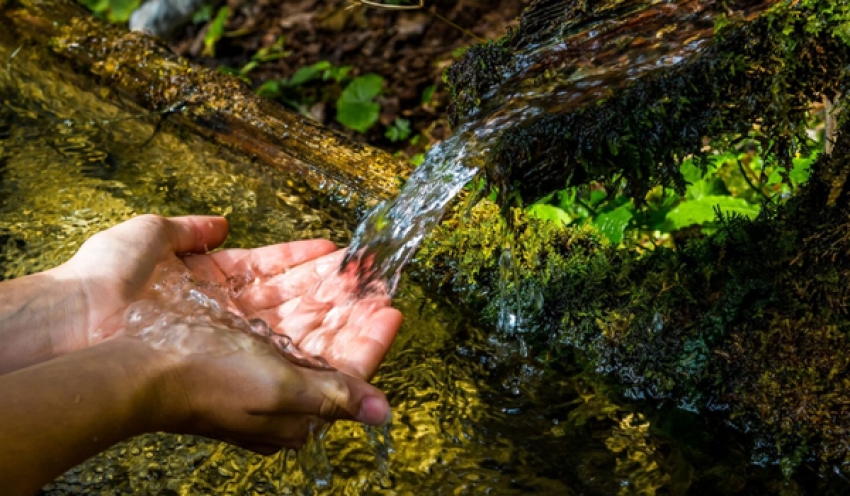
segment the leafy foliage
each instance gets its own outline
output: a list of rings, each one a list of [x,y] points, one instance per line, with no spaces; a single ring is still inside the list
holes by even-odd
[[[140,4],[142,0],[79,0],[81,4],[90,10],[96,15],[105,18],[111,22],[120,23],[124,23],[128,21],[131,14]]]
[[[684,160],[681,170],[687,184],[684,196],[678,194],[675,190],[658,186],[650,192],[640,207],[626,197],[621,188],[615,190],[613,195],[600,183],[588,188],[571,188],[548,195],[528,208],[530,215],[562,225],[591,224],[601,231],[611,243],[617,245],[629,237],[639,241],[650,236],[662,241],[665,234],[674,234],[678,231],[696,227],[704,234],[714,232],[724,217],[737,215],[752,219],[756,217],[765,201],[776,203],[787,198],[808,179],[810,164],[819,156],[817,152],[805,157],[795,158],[790,172],[780,165],[762,160],[753,150],[721,153],[710,156],[705,171],[696,165],[693,159]]]
[[[760,133],[759,153],[762,159],[790,171],[796,154],[808,155],[807,121],[811,103],[845,92],[850,48],[842,39],[850,14],[833,0],[811,0],[807,2],[778,2],[770,11],[751,22],[728,23],[698,54],[675,66],[649,73],[600,100],[590,98],[588,103],[554,106],[558,111],[509,126],[486,162],[488,180],[504,194],[502,205],[519,196],[527,203],[535,202],[558,187],[616,183],[639,206],[657,185],[684,195],[687,184],[680,167],[690,156],[701,169],[707,165],[706,139],[716,149],[729,150]],[[463,60],[449,71],[449,84],[453,96],[452,119],[456,123],[497,106],[498,102],[481,103],[503,79],[516,78],[512,69],[522,62],[523,47],[566,29],[549,15],[555,10],[566,19],[573,15],[592,23],[597,9],[611,8],[618,2],[606,1],[590,4],[576,0],[537,3],[525,15],[519,28],[504,40],[468,51]],[[561,70],[567,81],[572,64],[552,65],[545,60],[522,75],[528,92],[544,91]],[[558,9],[542,7],[557,2]]]
[[[846,119],[831,157],[816,153],[824,144],[809,139],[812,103],[848,94],[850,57],[848,5],[832,0],[780,2],[752,22],[718,22],[718,35],[696,56],[679,65],[656,71],[583,106],[567,106],[510,127],[487,159],[487,180],[500,195],[500,205],[482,203],[471,221],[447,222],[420,253],[421,277],[452,294],[462,294],[492,321],[499,315],[491,294],[503,281],[496,252],[512,238],[518,274],[508,284],[517,292],[526,320],[525,339],[543,355],[577,356],[591,370],[604,372],[633,399],[662,401],[713,414],[752,436],[753,460],[780,464],[789,476],[803,463],[844,471],[850,462],[850,334],[848,278],[850,274],[850,126]],[[597,9],[620,6],[616,1],[547,0],[533,3],[517,30],[503,40],[471,50],[449,73],[454,123],[487,112],[495,103],[483,101],[501,83],[514,81],[522,49],[564,32],[570,19],[598,23]],[[544,85],[573,66],[556,56],[523,74],[524,89]],[[531,203],[527,215],[509,207],[517,196]],[[496,213],[508,214],[514,229],[508,233]],[[621,249],[634,241],[644,250]]]
[[[512,237],[517,273],[507,284],[517,293],[526,324],[525,341],[547,357],[575,356],[591,370],[603,371],[632,398],[661,400],[722,413],[725,420],[754,436],[761,461],[782,463],[790,475],[804,461],[845,463],[850,460],[848,419],[850,399],[850,328],[844,307],[850,303],[845,281],[850,275],[850,240],[848,219],[850,189],[823,174],[842,177],[850,167],[850,137],[829,163],[823,155],[813,166],[816,173],[786,202],[763,201],[761,213],[753,220],[740,215],[713,216],[713,234],[688,240],[674,250],[663,246],[647,251],[624,250],[615,246],[622,210],[633,207],[627,202],[610,201],[610,210],[578,225],[565,210],[552,203],[539,203],[527,209],[565,219],[562,226],[513,209],[513,232],[499,218],[497,205],[482,201],[467,217],[459,216],[442,225],[419,253],[416,275],[481,310],[486,320],[497,320],[500,306],[491,295],[503,283],[499,262],[499,252]],[[692,198],[679,198],[679,207],[718,197],[736,203],[744,198],[718,194],[717,171],[695,180]],[[827,216],[836,224],[810,221],[828,202],[829,190],[841,192]],[[582,204],[602,211],[607,195],[598,188]],[[718,169],[723,170],[724,159],[718,158]]]
[[[377,121],[380,113],[380,105],[373,100],[383,91],[383,78],[375,74],[368,74],[354,79],[346,86],[337,102],[337,120],[345,126],[356,131],[365,132],[371,128]]]
[[[310,117],[309,108],[317,102],[334,101],[336,108],[336,118],[343,126],[361,133],[366,132],[377,123],[381,108],[375,100],[383,91],[384,79],[376,74],[367,74],[351,79],[352,66],[335,66],[327,61],[320,61],[314,64],[300,68],[291,77],[266,81],[257,89],[258,95],[279,100]],[[406,139],[404,124],[397,121],[392,136],[400,140]],[[409,136],[410,131],[408,122],[407,132]]]

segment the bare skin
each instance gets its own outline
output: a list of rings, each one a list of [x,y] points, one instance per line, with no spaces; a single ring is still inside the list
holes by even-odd
[[[191,433],[222,439],[265,454],[302,444],[311,428],[326,422],[347,418],[374,425],[384,422],[390,411],[383,393],[367,383],[383,359],[400,325],[401,317],[386,297],[353,302],[354,274],[333,274],[341,255],[329,241],[304,241],[248,250],[229,250],[204,254],[222,243],[228,231],[225,219],[214,217],[165,218],[144,215],[93,236],[68,263],[47,272],[0,284],[0,374],[0,396],[5,399],[0,415],[0,478],[13,494],[29,494],[65,470],[122,439],[145,432],[164,431]],[[237,300],[242,309],[267,320],[274,332],[289,334],[306,351],[325,357],[338,371],[317,371],[294,366],[271,351],[258,354],[239,352],[219,357],[171,353],[154,350],[138,340],[120,336],[122,316],[128,305],[142,296],[159,263],[180,257],[195,278],[218,282],[250,271],[255,278]],[[309,290],[332,273],[316,293]]]

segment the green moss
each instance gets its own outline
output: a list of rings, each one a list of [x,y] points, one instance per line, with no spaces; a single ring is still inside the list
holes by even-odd
[[[529,203],[565,186],[622,178],[628,185],[628,192],[639,204],[650,189],[659,183],[682,190],[686,184],[677,167],[684,158],[705,153],[705,138],[727,143],[749,136],[755,130],[769,138],[763,142],[763,156],[789,162],[806,142],[805,130],[811,103],[846,91],[850,51],[847,43],[850,8],[832,0],[812,0],[790,4],[782,3],[750,23],[729,22],[699,55],[686,63],[652,72],[602,100],[595,99],[564,111],[558,110],[527,122],[517,122],[507,129],[488,163],[488,180],[504,192],[516,192]],[[527,12],[519,29],[500,43],[511,50],[514,58],[506,60],[500,51],[497,64],[491,64],[494,48],[472,51],[448,74],[455,100],[452,117],[455,122],[467,119],[494,87],[507,81],[508,70],[524,57],[522,48],[550,37],[567,40],[572,26],[581,26],[613,12],[624,16],[643,2],[602,2],[591,8],[578,1],[536,1]],[[544,65],[525,74],[525,83],[533,87],[535,78],[551,81],[536,72],[574,70],[568,61],[552,68]],[[485,61],[486,70],[476,71],[478,60]]]
[[[535,317],[526,326],[527,340],[542,353],[576,357],[590,369],[604,373],[632,398],[662,400],[724,415],[732,424],[754,435],[754,454],[783,464],[789,474],[804,461],[816,460],[827,465],[850,462],[850,317],[850,285],[850,196],[846,182],[850,165],[850,126],[846,125],[832,156],[815,163],[812,179],[798,196],[782,206],[767,206],[757,219],[725,218],[716,235],[691,241],[679,251],[662,248],[644,253],[605,246],[593,231],[564,229],[514,212],[517,233],[513,244],[518,270],[517,287],[527,316]],[[441,226],[419,254],[419,276],[446,291],[457,293],[494,323],[498,313],[499,253],[511,240],[495,205],[484,202],[475,208],[466,222],[455,219]],[[542,311],[534,311],[537,294],[543,297]]]

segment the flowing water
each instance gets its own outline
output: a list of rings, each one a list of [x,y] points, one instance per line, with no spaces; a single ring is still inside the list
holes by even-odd
[[[357,228],[346,259],[346,263],[356,263],[364,277],[364,286],[387,278],[391,289],[395,286],[406,263],[410,260],[422,240],[442,218],[449,203],[480,172],[504,131],[514,126],[523,126],[548,113],[569,111],[605,98],[641,77],[659,69],[670,68],[686,61],[695,55],[712,40],[720,14],[730,20],[751,18],[776,0],[749,2],[740,10],[727,10],[716,3],[699,0],[676,1],[636,1],[612,2],[611,12],[601,13],[588,20],[566,23],[547,38],[518,47],[500,82],[483,95],[481,107],[448,139],[432,148],[396,198],[374,209]]]
[[[492,143],[480,135],[475,149],[467,137],[486,128],[466,129],[434,152],[431,181],[410,180],[418,188],[434,187],[406,213],[397,206],[369,217],[375,227],[398,226],[398,231],[384,239],[403,255],[367,254],[376,245],[361,240],[352,258],[381,269],[374,273],[390,277],[395,291],[394,305],[406,316],[402,330],[374,382],[386,393],[394,410],[391,445],[377,432],[368,433],[353,423],[339,422],[300,452],[265,458],[223,443],[190,436],[150,434],[122,442],[65,474],[42,490],[44,494],[553,494],[806,494],[794,481],[785,484],[776,468],[751,466],[744,439],[708,419],[677,410],[644,409],[622,401],[598,377],[582,372],[569,361],[521,358],[510,363],[502,359],[504,350],[489,330],[475,327],[463,313],[406,280],[400,270],[425,232],[441,215],[413,219],[424,211],[440,210],[473,174],[472,167],[459,170],[451,154],[481,152]],[[11,278],[42,270],[67,260],[89,235],[140,213],[226,215],[232,224],[227,247],[251,247],[310,237],[331,238],[342,246],[352,241],[347,218],[298,195],[286,184],[292,181],[166,125],[155,134],[157,116],[135,116],[106,101],[109,91],[93,86],[82,92],[48,69],[49,61],[36,48],[23,48],[8,71],[0,71],[0,278]],[[211,309],[210,293],[192,294],[178,296]],[[234,337],[233,347],[253,347],[255,342]],[[0,60],[9,60],[14,48],[0,46]],[[127,319],[148,318],[151,312],[130,313]],[[230,327],[263,325],[248,321],[225,324]],[[181,343],[198,351],[203,343]],[[225,292],[239,288],[213,288]]]

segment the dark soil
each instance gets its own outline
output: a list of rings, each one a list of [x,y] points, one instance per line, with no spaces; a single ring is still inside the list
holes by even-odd
[[[247,75],[253,87],[257,88],[266,80],[290,77],[299,68],[324,60],[338,66],[353,65],[351,76],[376,73],[385,79],[384,95],[378,100],[382,107],[380,123],[361,138],[384,149],[403,150],[409,155],[422,151],[428,144],[445,138],[450,133],[444,116],[448,95],[441,75],[464,47],[503,36],[531,0],[430,0],[421,9],[396,11],[358,5],[357,0],[227,0],[232,13],[226,25],[225,37],[216,44],[216,58],[203,57],[204,38],[209,28],[208,23],[191,25],[180,31],[172,42],[173,49],[178,53],[210,67],[243,67],[259,49],[271,46],[282,36],[285,40],[286,57],[262,64]],[[335,120],[333,104],[341,89],[317,82],[316,94],[310,95],[301,111],[328,126],[344,130]],[[386,128],[398,117],[410,120],[413,131],[411,138],[418,133],[425,139],[393,143],[383,136]],[[432,85],[438,85],[433,99],[423,104],[423,92]]]

